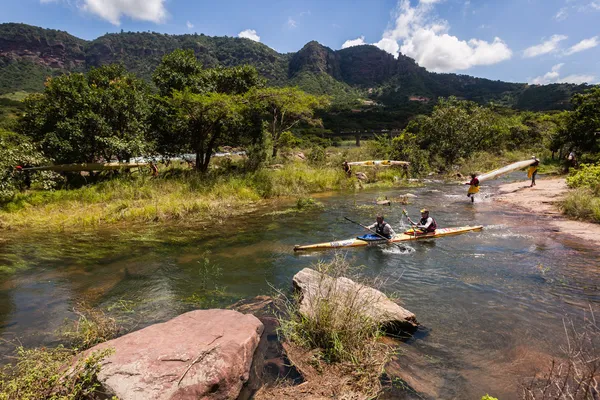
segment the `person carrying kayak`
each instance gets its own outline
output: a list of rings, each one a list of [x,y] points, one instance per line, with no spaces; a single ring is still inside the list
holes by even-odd
[[[479,192],[479,181],[475,173],[471,173],[471,181],[467,183],[464,184],[469,185],[470,185],[468,192],[467,197],[470,197],[472,202],[474,202],[474,195]]]
[[[436,231],[437,227],[436,220],[435,222],[434,218],[429,216],[429,210],[425,209],[420,210],[421,214],[421,218],[419,223],[415,223],[407,216],[409,223],[414,226],[414,230],[420,230],[412,233],[420,234],[433,233]]]
[[[376,223],[373,224],[367,227],[368,229],[373,230],[378,234],[388,239],[393,239],[391,238],[396,235],[393,229],[390,224],[384,221],[384,216],[379,214],[378,214],[376,218]]]
[[[530,187],[532,187],[536,185],[535,180],[536,177],[539,164],[539,161],[535,155],[531,158],[535,160],[535,162],[529,167],[528,172],[528,178],[531,178],[531,183]]]

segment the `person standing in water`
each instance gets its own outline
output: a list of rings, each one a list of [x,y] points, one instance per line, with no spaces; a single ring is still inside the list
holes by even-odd
[[[466,183],[466,185],[470,185],[467,196],[471,198],[471,202],[474,202],[474,195],[478,193],[480,189],[479,188],[479,181],[475,173],[470,174],[471,178],[472,178],[470,182]]]
[[[528,172],[528,178],[531,178],[531,183],[530,187],[532,187],[536,185],[535,180],[536,177],[539,164],[539,160],[534,156],[531,158],[535,160],[535,162],[529,167]]]

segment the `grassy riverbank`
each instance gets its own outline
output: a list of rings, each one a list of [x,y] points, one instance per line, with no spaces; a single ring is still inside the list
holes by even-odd
[[[589,165],[583,164],[579,170],[573,171],[567,179],[567,183],[573,190],[567,195],[562,204],[563,212],[570,217],[577,219],[591,222],[600,223],[600,165]]]
[[[312,166],[305,163],[291,162],[278,169],[264,169],[254,172],[225,172],[202,175],[188,169],[169,169],[161,171],[159,177],[154,178],[147,175],[134,174],[120,177],[75,189],[66,189],[51,191],[31,191],[19,194],[13,199],[2,206],[0,213],[0,226],[5,229],[36,228],[55,230],[92,227],[122,223],[139,223],[177,221],[214,220],[245,212],[264,200],[282,197],[305,196],[309,194],[332,190],[351,189],[360,186],[356,178],[347,178],[341,169],[330,166]],[[377,185],[392,186],[400,173],[388,170],[377,173]]]

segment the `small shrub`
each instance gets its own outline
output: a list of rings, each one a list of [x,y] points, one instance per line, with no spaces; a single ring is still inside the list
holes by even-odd
[[[592,190],[586,187],[581,187],[569,193],[562,202],[562,209],[565,214],[573,218],[600,223],[600,197],[596,196]]]
[[[80,302],[74,309],[75,314],[78,315],[78,319],[67,324],[60,332],[73,348],[80,351],[87,349],[95,345],[115,338],[119,332],[119,328],[114,318],[108,317],[101,309],[93,308],[84,302]]]
[[[595,196],[600,196],[600,165],[582,164],[579,170],[574,171],[570,175],[566,180],[569,187],[576,188],[587,188],[591,190]]]
[[[348,376],[353,376],[355,388],[364,393],[374,396],[381,390],[380,376],[386,363],[391,355],[391,349],[377,340],[382,336],[381,327],[367,316],[366,310],[371,307],[370,302],[361,297],[358,292],[350,293],[337,290],[336,286],[327,283],[326,277],[337,278],[349,275],[351,265],[339,254],[330,263],[320,262],[313,266],[324,279],[317,283],[315,290],[317,294],[314,298],[319,300],[312,307],[313,313],[309,316],[299,312],[299,298],[284,298],[284,303],[280,307],[283,311],[279,318],[280,332],[284,339],[304,349],[317,351],[318,357],[316,363],[322,361],[328,364],[336,364],[343,369],[347,369]]]
[[[76,352],[60,346],[53,349],[42,348],[26,349],[20,346],[17,350],[16,361],[14,365],[5,366],[0,372],[0,400],[39,400],[43,399],[64,400],[96,399],[101,397],[98,391],[100,385],[97,380],[97,375],[100,370],[100,362],[106,357],[112,353],[112,349],[94,352],[86,357],[78,360],[72,369],[66,369],[71,363]]]

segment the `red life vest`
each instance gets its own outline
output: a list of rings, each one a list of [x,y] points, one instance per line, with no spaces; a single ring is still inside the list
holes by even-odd
[[[426,230],[425,228],[425,232],[429,233],[431,232],[435,232],[435,231],[437,228],[437,224],[434,218],[432,216],[432,222]],[[425,225],[427,222],[428,218],[422,218],[420,221],[420,225]]]

